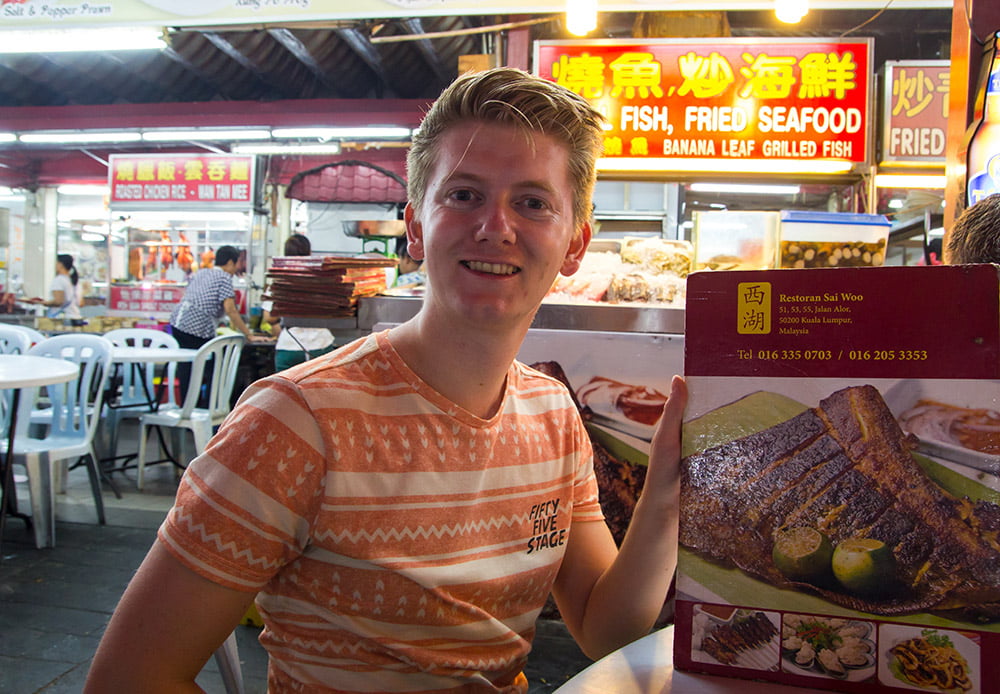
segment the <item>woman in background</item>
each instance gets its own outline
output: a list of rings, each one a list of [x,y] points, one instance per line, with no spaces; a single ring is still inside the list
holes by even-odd
[[[273,302],[262,302],[264,310],[262,321],[270,324],[272,335],[278,336],[275,348],[275,367],[277,372],[334,350],[334,338],[331,332],[325,328],[295,327],[282,328],[280,316],[273,312]],[[284,256],[311,256],[311,243],[305,235],[294,234],[285,241]]]
[[[31,303],[40,303],[47,308],[46,316],[50,318],[61,317],[66,324],[78,326],[83,324],[77,293],[78,273],[74,266],[74,259],[72,255],[66,254],[59,254],[55,263],[56,275],[50,287],[51,298],[47,300],[35,299]]]

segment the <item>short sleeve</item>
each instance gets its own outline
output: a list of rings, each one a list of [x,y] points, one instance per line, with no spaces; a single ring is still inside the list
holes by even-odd
[[[192,461],[181,482],[174,505],[159,531],[159,538],[178,559],[205,578],[239,590],[258,591],[283,567],[300,555],[308,543],[324,490],[326,473],[321,436],[314,417],[296,384],[281,377],[270,377],[257,382],[248,389],[201,456]]]

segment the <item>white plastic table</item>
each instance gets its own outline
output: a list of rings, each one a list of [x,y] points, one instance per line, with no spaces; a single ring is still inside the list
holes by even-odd
[[[198,353],[197,349],[161,347],[119,346],[115,345],[112,350],[112,363],[133,369],[144,364],[162,364],[184,362],[192,362]],[[148,403],[150,412],[156,412],[159,406],[159,401],[163,388],[167,386],[165,377],[161,378],[160,384],[155,393],[149,393],[146,379],[144,374],[138,373],[134,375],[139,380]],[[122,471],[133,466],[127,463],[114,468],[114,464],[119,458],[123,458],[127,461],[135,457],[135,453],[118,456],[113,450],[110,457],[103,459],[101,463],[110,463],[113,467],[101,469],[107,473],[118,471]],[[113,409],[114,405],[108,404],[109,408]]]
[[[634,642],[604,657],[576,675],[556,690],[556,694],[789,694],[821,691],[810,689],[741,679],[691,673],[675,670],[673,663],[673,626],[669,626]]]
[[[193,361],[197,353],[196,349],[179,348],[141,347],[131,346],[114,346],[112,350],[112,363],[127,365],[154,364],[164,364],[174,362],[189,362]],[[150,404],[150,411],[155,411],[158,403],[158,394],[145,392]],[[137,374],[144,390],[146,389],[146,380],[141,374]]]
[[[77,377],[79,373],[79,367],[77,363],[45,357],[26,355],[0,355],[0,389],[12,389],[8,430],[7,450],[3,472],[2,500],[0,500],[0,547],[1,547],[7,514],[18,515],[14,490],[13,462],[14,444],[21,388],[36,387],[68,382]]]

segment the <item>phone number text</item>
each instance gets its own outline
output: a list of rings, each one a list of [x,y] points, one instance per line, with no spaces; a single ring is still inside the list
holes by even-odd
[[[914,349],[900,350],[874,349],[848,350],[800,350],[766,349],[757,350],[745,349],[738,349],[737,358],[741,360],[788,361],[883,361],[925,361],[929,359],[929,354],[927,350]]]

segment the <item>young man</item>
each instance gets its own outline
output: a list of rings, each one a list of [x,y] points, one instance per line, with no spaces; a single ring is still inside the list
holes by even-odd
[[[557,275],[576,272],[591,236],[589,214],[602,119],[585,101],[557,85],[508,68],[461,77],[438,99],[415,136],[408,162],[410,202],[405,213],[410,254],[425,263],[429,282],[420,313],[408,322],[265,380],[250,388],[201,458],[191,463],[157,541],[121,600],[92,665],[87,691],[183,691],[238,621],[255,596],[266,627],[260,638],[270,655],[270,691],[351,692],[526,692],[524,668],[539,611],[552,591],[567,625],[585,652],[595,659],[647,633],[658,615],[675,568],[679,471],[679,431],[687,390],[677,377],[654,441],[645,490],[620,551],[600,515],[589,440],[568,392],[561,384],[514,361],[540,302]]]

